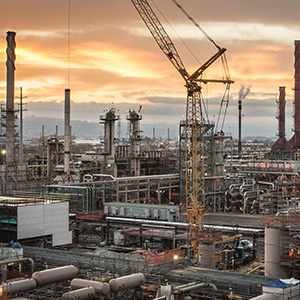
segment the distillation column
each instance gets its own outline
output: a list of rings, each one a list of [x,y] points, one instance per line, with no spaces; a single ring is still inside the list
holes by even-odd
[[[278,122],[278,140],[272,145],[271,149],[272,151],[281,150],[293,150],[293,148],[291,144],[286,140],[285,135],[285,108],[286,104],[285,97],[286,93],[285,91],[285,87],[279,87],[279,101],[275,101],[278,103],[278,108],[279,112],[277,116]]]
[[[141,134],[140,125],[140,120],[142,120],[142,115],[138,113],[133,110],[129,110],[129,115],[128,113],[127,119],[130,123],[130,138],[129,136],[130,144],[130,150],[129,154],[130,162],[130,175],[133,176],[140,176],[140,157],[141,139],[140,132]]]
[[[300,148],[300,40],[295,40],[294,45],[295,45],[294,58],[295,59],[294,66],[295,71],[294,78],[295,81],[294,86],[294,135],[291,139],[290,142],[293,146],[295,150],[299,148]]]
[[[15,160],[14,138],[15,134],[14,132],[15,126],[14,122],[15,118],[14,104],[15,72],[15,46],[16,48],[15,37],[16,33],[8,30],[6,39],[7,41],[7,59],[6,63],[7,69],[7,82],[6,105],[6,161],[7,165],[11,165]]]
[[[117,167],[115,161],[115,151],[114,147],[115,131],[115,123],[119,118],[120,117],[116,114],[116,110],[115,108],[111,108],[111,109],[107,111],[105,115],[99,116],[100,120],[104,122],[104,140],[105,144],[104,149],[104,153],[102,153],[104,156],[104,165],[103,169],[104,173],[109,174],[115,177],[117,177]]]

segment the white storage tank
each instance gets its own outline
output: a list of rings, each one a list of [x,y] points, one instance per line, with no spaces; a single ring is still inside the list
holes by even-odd
[[[50,269],[45,270],[33,273],[32,278],[37,281],[38,286],[43,286],[49,284],[61,282],[66,280],[70,280],[74,278],[78,275],[78,270],[75,266],[71,265],[67,266],[66,266]]]
[[[104,283],[95,281],[82,279],[76,278],[74,278],[71,282],[71,288],[76,290],[85,287],[93,287],[95,291],[96,294],[101,295],[107,295],[110,291],[110,286],[108,283]]]
[[[67,300],[83,300],[96,297],[95,296],[95,289],[92,287],[87,287],[73,291],[68,292],[63,294],[62,297],[62,299]]]
[[[16,294],[21,292],[25,292],[36,289],[37,285],[37,282],[33,279],[28,279],[26,280],[22,280],[10,282],[4,285],[3,288],[3,292],[8,294],[11,295]]]
[[[280,263],[281,245],[281,232],[279,228],[267,227],[265,229],[265,276],[283,278],[288,278],[288,269],[283,266],[282,267]]]
[[[117,292],[125,289],[130,288],[136,287],[141,285],[144,283],[145,279],[144,275],[141,273],[137,273],[139,274],[134,274],[117,278],[116,279],[112,279],[109,281],[110,289],[113,292]]]

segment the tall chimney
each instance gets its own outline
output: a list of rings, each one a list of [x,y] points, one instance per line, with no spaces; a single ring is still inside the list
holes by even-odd
[[[7,80],[6,103],[6,163],[9,164],[13,163],[15,161],[14,140],[14,99],[15,77],[15,46],[16,48],[15,37],[16,33],[8,30],[6,39],[7,41],[7,59],[6,63],[7,71]]]
[[[285,87],[279,87],[279,110],[278,121],[279,127],[278,134],[279,138],[284,138],[285,136],[285,107],[286,103],[285,98],[286,93],[285,92]]]
[[[242,140],[241,136],[242,126],[242,99],[239,99],[238,102],[238,109],[239,113],[238,118],[238,155],[241,156],[242,148]]]
[[[68,177],[70,174],[70,151],[71,135],[70,116],[70,89],[65,89],[65,115],[64,134],[64,141],[65,139],[64,148],[64,172]]]
[[[291,143],[296,149],[300,147],[300,40],[295,40],[294,43],[295,47],[294,54],[294,60],[295,58],[294,67],[295,71],[294,78],[295,81],[294,86],[294,135],[290,141]]]

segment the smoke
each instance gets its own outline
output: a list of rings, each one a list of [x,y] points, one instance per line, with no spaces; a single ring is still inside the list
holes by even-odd
[[[250,87],[245,88],[245,87],[246,86],[242,85],[239,91],[239,99],[241,100],[245,98],[246,98],[246,97],[250,92]]]

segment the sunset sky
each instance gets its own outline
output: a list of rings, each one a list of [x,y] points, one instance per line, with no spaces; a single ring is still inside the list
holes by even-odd
[[[0,100],[5,102],[6,92],[6,31],[16,31],[16,96],[19,96],[19,87],[23,86],[23,94],[27,96],[28,110],[25,115],[45,116],[63,118],[64,88],[71,88],[71,119],[97,121],[104,110],[114,105],[120,112],[121,118],[125,121],[126,110],[143,108],[143,124],[165,124],[173,128],[177,127],[185,112],[186,92],[183,79],[160,50],[135,9],[130,0],[70,0],[70,87],[68,83],[68,16],[69,0],[0,0]],[[278,127],[275,117],[277,107],[275,101],[278,97],[279,86],[286,86],[286,98],[287,138],[292,136],[293,67],[294,59],[294,40],[300,39],[300,0],[230,0],[224,1],[178,0],[204,30],[221,46],[227,48],[226,54],[232,78],[235,82],[231,87],[229,108],[225,124],[224,131],[237,136],[237,107],[238,93],[242,86],[249,87],[251,91],[243,103],[243,135],[255,135],[276,136]],[[202,64],[217,50],[202,34],[178,9],[171,0],[154,0],[156,4],[173,27],[155,10],[173,41],[187,69],[192,74],[200,65],[189,52],[178,37],[180,36]],[[208,84],[203,87],[203,94],[211,120],[215,120],[225,85]],[[219,62],[205,73],[207,78],[221,79],[224,73]]]

